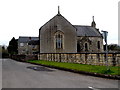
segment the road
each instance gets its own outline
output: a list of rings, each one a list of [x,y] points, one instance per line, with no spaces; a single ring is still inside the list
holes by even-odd
[[[2,89],[2,60],[0,56],[0,89]]]
[[[114,80],[102,78],[95,77],[86,75],[78,74],[70,72],[54,69],[49,68],[41,66],[25,63],[19,62],[9,59],[2,59],[2,88],[118,88],[118,80]]]

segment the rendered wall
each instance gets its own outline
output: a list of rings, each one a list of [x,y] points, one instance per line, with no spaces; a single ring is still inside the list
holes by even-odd
[[[39,33],[40,33],[40,53],[66,53],[70,52],[72,53],[76,53],[77,49],[77,42],[76,33],[76,29],[62,16],[56,15],[58,16],[56,16],[44,25],[42,26]],[[65,48],[58,50],[56,49],[54,43],[55,43],[55,39],[54,38],[55,34],[57,31],[61,31],[64,35],[64,45],[63,47]]]

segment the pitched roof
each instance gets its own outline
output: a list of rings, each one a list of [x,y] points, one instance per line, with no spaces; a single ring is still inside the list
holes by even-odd
[[[39,37],[32,37],[24,36],[20,36],[18,40],[18,42],[23,43],[27,43],[32,40],[36,41],[39,40]]]
[[[93,27],[89,26],[76,25],[72,25],[77,29],[77,36],[96,36],[100,37],[101,35],[99,31]]]
[[[42,26],[41,26],[39,30],[43,29],[41,28],[43,27],[54,19],[57,18],[61,17],[62,18],[66,21],[74,28],[74,26],[63,16],[59,13],[56,15],[47,22]]]
[[[28,44],[31,45],[39,45],[39,40],[31,40],[31,42],[30,40]]]

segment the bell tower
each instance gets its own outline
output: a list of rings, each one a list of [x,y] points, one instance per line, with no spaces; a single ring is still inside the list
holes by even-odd
[[[93,20],[91,24],[92,27],[96,28],[96,24],[94,20],[94,15],[93,18],[92,16]]]

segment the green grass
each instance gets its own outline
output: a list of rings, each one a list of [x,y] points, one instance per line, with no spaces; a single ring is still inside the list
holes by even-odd
[[[106,66],[101,66],[93,65],[81,64],[71,63],[57,62],[50,61],[40,60],[28,60],[27,62],[40,64],[45,65],[53,66],[60,67],[64,68],[69,69],[80,71],[91,72],[103,74],[114,75],[120,75],[120,71],[117,69],[120,67],[114,66],[110,66],[110,70],[108,71],[106,70]]]

